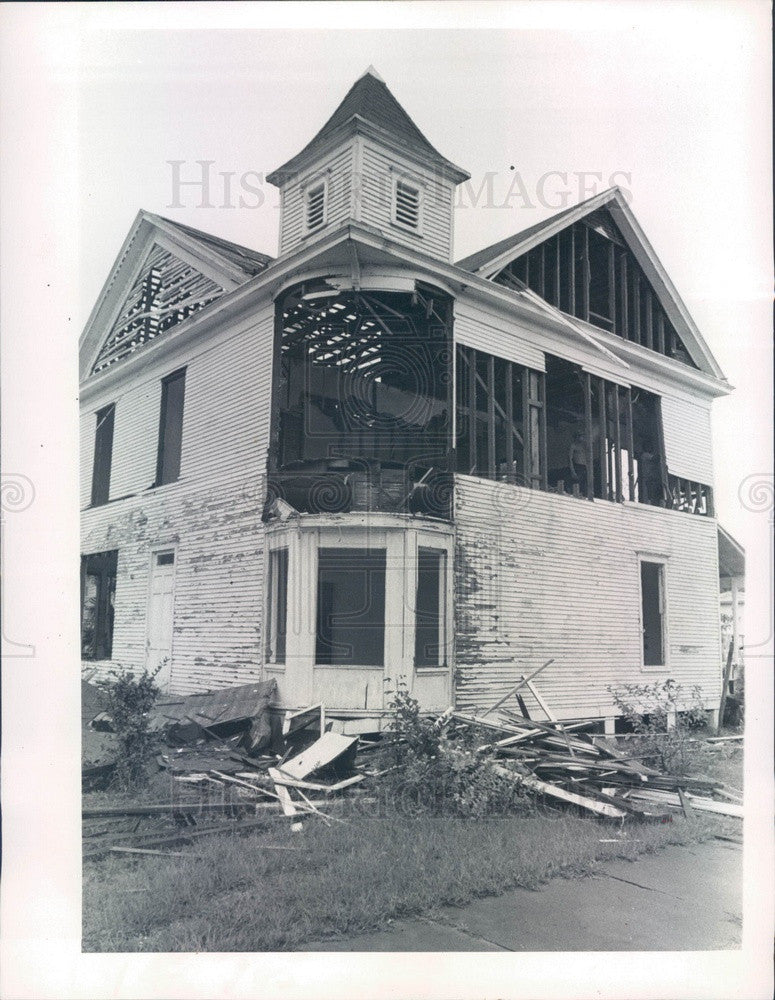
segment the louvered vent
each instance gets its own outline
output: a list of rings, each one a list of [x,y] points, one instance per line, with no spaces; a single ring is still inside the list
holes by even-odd
[[[93,375],[129,355],[222,295],[224,289],[187,263],[155,244],[131,289],[92,370]]]
[[[415,230],[419,229],[420,217],[420,190],[416,187],[399,180],[396,184],[395,207],[395,221],[399,224]]]
[[[322,226],[325,220],[325,185],[322,183],[308,190],[307,195],[307,209],[306,220],[307,230],[310,231]]]

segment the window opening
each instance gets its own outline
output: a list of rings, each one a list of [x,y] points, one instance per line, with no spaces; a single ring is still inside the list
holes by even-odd
[[[88,660],[106,660],[112,657],[115,594],[118,550],[81,556],[81,644],[82,658]]]
[[[664,622],[665,606],[664,564],[645,561],[640,562],[641,586],[643,650],[643,666],[663,666],[665,662]]]
[[[316,664],[327,665],[381,666],[384,658],[386,550],[380,549],[321,548],[318,554],[318,586]]]
[[[416,602],[415,648],[415,667],[436,667],[445,665],[445,633],[446,629],[445,616],[445,579],[446,551],[419,546],[418,555]]]
[[[184,399],[185,391],[185,369],[174,373],[162,380],[162,392],[156,480],[155,485],[159,486],[175,481],[179,477],[182,440]]]
[[[97,412],[91,499],[92,506],[103,505],[109,501],[115,412],[115,404],[111,404]]]
[[[286,660],[288,569],[288,548],[283,548],[270,551],[269,576],[269,591],[267,659],[269,663],[284,664]]]

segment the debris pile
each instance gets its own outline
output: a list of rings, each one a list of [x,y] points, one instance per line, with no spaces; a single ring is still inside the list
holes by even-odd
[[[710,812],[742,818],[742,794],[718,781],[689,775],[670,775],[648,766],[637,756],[629,756],[612,747],[606,738],[578,731],[590,727],[589,723],[566,726],[556,721],[540,722],[501,707],[497,715],[471,716],[453,712],[450,717],[463,727],[480,727],[490,734],[492,741],[479,747],[479,752],[492,754],[503,760],[502,773],[510,773],[515,780],[542,797],[571,804],[601,816],[622,820],[631,814],[646,819],[662,819],[674,812]]]
[[[303,817],[313,815],[328,824],[342,821],[329,813],[337,794],[362,782],[367,775],[354,769],[360,738],[333,732],[321,705],[295,712],[278,709],[273,704],[277,697],[276,681],[159,702],[149,717],[149,725],[165,744],[155,761],[168,778],[163,802],[86,805],[83,809],[85,858],[110,853],[159,853],[158,848],[181,844],[212,834],[270,828],[274,820],[291,819],[291,829],[298,830]],[[110,721],[93,689],[84,693],[84,748],[97,738],[111,740]],[[85,756],[83,774],[85,791],[93,786],[94,763]]]
[[[297,710],[279,709],[275,681],[158,702],[148,720],[164,745],[155,759],[166,784],[160,802],[89,805],[84,808],[85,857],[111,853],[158,853],[158,849],[212,834],[271,828],[275,822],[287,823],[296,831],[309,816],[327,824],[343,821],[335,806],[345,797],[356,796],[368,803],[379,786],[379,750],[400,738],[386,726],[386,711],[357,718],[316,705]],[[708,777],[670,775],[644,763],[643,755],[623,753],[612,740],[588,731],[595,723],[564,724],[556,719],[533,683],[542,666],[484,712],[476,716],[451,709],[430,716],[451,741],[462,740],[478,755],[493,762],[498,772],[552,805],[576,808],[606,819],[666,820],[674,813],[705,812],[743,818],[742,793]],[[109,748],[98,759],[94,739],[110,740],[109,721],[94,690],[84,692],[84,786],[110,769]],[[518,690],[526,686],[541,707],[547,721],[533,720]],[[505,706],[513,695],[519,712]]]

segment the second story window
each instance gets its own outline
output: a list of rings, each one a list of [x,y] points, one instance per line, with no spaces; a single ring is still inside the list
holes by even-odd
[[[421,228],[421,189],[415,185],[401,179],[396,179],[394,191],[394,204],[393,221],[400,226],[419,232]]]
[[[180,471],[185,383],[185,368],[163,378],[156,478],[155,487],[173,482],[178,479]]]
[[[91,500],[92,506],[98,506],[107,503],[109,499],[115,408],[115,404],[111,404],[97,412]]]
[[[326,183],[323,179],[307,188],[304,195],[305,209],[305,228],[308,233],[321,228],[325,223],[327,214]]]

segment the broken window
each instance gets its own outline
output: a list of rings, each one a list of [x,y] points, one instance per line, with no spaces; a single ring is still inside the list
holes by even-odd
[[[445,646],[445,635],[446,631],[445,612],[446,604],[445,581],[446,554],[444,550],[422,547],[418,548],[415,633],[415,667],[440,667],[446,665]]]
[[[278,304],[278,341],[273,393],[272,443],[268,459],[271,489],[298,510],[320,512],[355,510],[414,511],[449,517],[451,434],[451,303],[446,295],[421,285],[413,292],[339,292],[322,279],[291,289]]]
[[[162,391],[156,479],[155,485],[159,486],[173,482],[179,477],[181,453],[185,386],[185,369],[181,369],[162,380]]]
[[[320,548],[318,554],[318,573],[316,663],[322,665],[380,666],[384,663],[386,551],[382,549]]]
[[[664,629],[665,607],[665,567],[663,563],[640,560],[641,611],[641,622],[643,641],[643,666],[665,666],[665,642]]]
[[[394,222],[403,227],[414,230],[419,231],[421,220],[421,193],[420,188],[404,180],[396,178],[394,192]]]
[[[92,506],[102,505],[109,501],[115,410],[115,404],[111,404],[97,412],[91,499]]]
[[[286,658],[288,584],[288,548],[271,550],[269,558],[269,585],[267,651],[267,662],[277,664],[285,664]]]
[[[524,284],[562,311],[643,346],[696,367],[666,314],[639,263],[626,244],[609,214],[602,210],[593,213],[523,254],[494,277],[494,281],[517,290]]]
[[[81,644],[82,658],[88,660],[106,660],[111,658],[112,650],[114,615],[114,607],[118,550],[104,552],[81,556]]]
[[[306,189],[304,197],[305,205],[305,222],[307,233],[317,229],[325,224],[327,208],[327,187],[324,179]]]
[[[462,473],[541,488],[545,474],[544,449],[544,377],[541,373],[463,345],[458,345],[456,353],[457,470]]]

